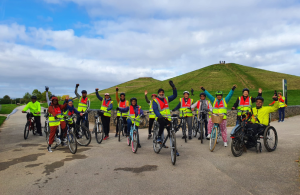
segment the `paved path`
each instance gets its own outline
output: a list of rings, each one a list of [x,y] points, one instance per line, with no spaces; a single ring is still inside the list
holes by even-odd
[[[295,160],[299,159],[300,137],[300,132],[299,128],[300,120],[299,116],[286,119],[285,123],[272,122],[278,132],[279,142],[277,150],[271,154],[263,148],[263,153],[257,154],[254,150],[250,150],[238,158],[232,156],[230,147],[225,148],[219,145],[213,153],[209,152],[207,140],[202,146],[196,138],[186,143],[177,134],[177,144],[181,156],[177,158],[176,166],[171,165],[169,149],[163,149],[159,155],[153,152],[151,141],[146,139],[147,131],[141,129],[140,134],[142,148],[138,150],[137,154],[133,154],[123,138],[120,144],[111,133],[111,138],[101,144],[97,144],[94,137],[89,147],[80,147],[75,155],[70,154],[68,148],[60,148],[51,153],[47,153],[45,137],[38,137],[30,134],[28,140],[23,140],[23,131],[25,123],[25,114],[21,113],[21,108],[5,122],[0,129],[0,184],[1,194],[95,194],[239,194],[300,194],[299,185],[299,167]],[[227,128],[229,133],[232,128]]]

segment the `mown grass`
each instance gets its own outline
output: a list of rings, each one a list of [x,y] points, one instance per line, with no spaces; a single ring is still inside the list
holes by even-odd
[[[6,118],[5,116],[0,116],[0,127],[2,125]]]
[[[1,114],[10,114],[15,108],[19,106],[20,105],[10,104],[2,104],[1,107],[2,107],[0,113]]]

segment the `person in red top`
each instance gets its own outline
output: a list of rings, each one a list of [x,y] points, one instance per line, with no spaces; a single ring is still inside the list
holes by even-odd
[[[57,96],[52,98],[52,102],[50,105],[48,109],[49,115],[50,113],[49,119],[50,124],[51,122],[51,120],[50,118],[53,117],[57,120],[62,117],[62,110],[63,110],[68,107],[67,106],[68,98],[66,98],[64,103],[63,105],[59,105]],[[51,123],[50,126],[50,131],[48,147],[47,148],[49,152],[52,152],[51,148],[52,142],[53,144],[54,139],[57,129],[58,125],[52,126],[51,127]],[[62,139],[64,135],[65,137],[66,131],[66,124],[64,121],[60,121],[61,131],[62,129],[61,135],[61,137]]]

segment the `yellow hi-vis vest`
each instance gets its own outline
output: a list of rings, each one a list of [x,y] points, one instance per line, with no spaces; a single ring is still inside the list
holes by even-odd
[[[153,100],[150,101],[150,106],[149,110],[150,114],[149,112],[149,118],[155,118],[155,114],[153,110]]]
[[[216,98],[213,104],[213,113],[216,114],[224,114],[224,115],[223,119],[227,119],[227,104],[224,98],[222,98],[219,105],[218,106],[217,100],[218,102],[217,98]]]
[[[126,99],[123,103],[120,99],[118,106],[120,108],[126,108],[127,106],[128,104],[129,106],[129,103]],[[128,113],[124,113],[123,112],[122,117],[127,117],[128,115]],[[119,111],[117,111],[117,116],[121,117],[119,116],[121,116],[121,112]]]
[[[248,96],[245,101],[243,97],[239,97],[239,101],[238,110],[239,108],[238,112],[238,116],[241,116],[242,111],[249,111],[250,113],[252,106],[252,100],[251,100],[252,98]]]
[[[112,105],[113,101],[109,100],[107,104],[105,103],[105,99],[102,100],[102,105],[100,109],[100,110],[105,111],[104,114],[104,116],[111,117],[111,110],[107,111],[107,110],[111,103]]]
[[[180,104],[181,102],[180,106],[181,106],[179,110],[180,114],[180,117],[192,117],[193,115],[192,111],[190,111],[192,110],[187,108],[190,108],[193,103],[193,99],[189,98],[188,97],[188,101],[186,103],[184,98],[180,98]],[[183,114],[182,112],[183,110]]]
[[[133,106],[131,104],[129,108],[128,119],[130,119],[133,125],[134,121],[131,119],[136,119],[137,121],[135,123],[136,126],[139,126],[140,118],[140,111],[141,107],[139,105],[138,108],[138,113],[136,117],[135,115],[135,111]]]
[[[279,101],[279,106],[280,108],[285,107],[285,98],[284,96],[280,97],[284,100],[284,102]]]
[[[54,110],[58,119],[55,119],[51,113],[49,113],[49,119],[48,117],[49,121],[49,125],[50,127],[53,126],[59,126],[60,124],[61,118],[64,116],[61,114],[61,110],[58,106],[58,108],[55,108],[53,107]]]
[[[154,100],[157,104],[158,105],[158,109],[160,113],[163,117],[169,119],[167,120],[171,121],[171,115],[168,103],[169,103],[168,100],[167,96],[165,99],[164,97],[164,102],[163,102],[158,98],[154,99]],[[154,119],[157,120],[157,117]]]
[[[87,103],[89,100],[89,99],[87,96],[84,100],[82,96],[81,95],[78,106],[78,111],[81,112],[85,112],[87,109]]]
[[[67,110],[63,112],[63,116],[69,117],[70,115],[69,116],[69,111],[67,108]],[[69,119],[65,120],[68,121],[69,124],[73,124],[73,121],[70,117]],[[74,114],[74,110],[72,114],[71,112],[71,115]],[[63,121],[64,121],[64,119],[60,120]]]

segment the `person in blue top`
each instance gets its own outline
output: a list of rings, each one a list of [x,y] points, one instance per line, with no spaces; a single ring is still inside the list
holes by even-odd
[[[126,136],[129,136],[129,132],[133,123],[135,122],[130,119],[138,118],[137,119],[137,120],[142,116],[143,118],[144,114],[143,111],[139,105],[137,105],[137,99],[133,97],[130,100],[131,105],[125,108],[117,107],[117,111],[118,110],[123,113],[127,113],[128,111],[127,124],[127,131],[128,129]],[[139,124],[140,123],[136,122],[136,126],[135,127],[138,132],[138,130]],[[140,142],[139,141],[138,146],[140,149],[141,147]]]
[[[223,92],[221,91],[217,91],[216,94],[216,98],[211,95],[204,87],[200,87],[213,104],[212,103],[213,110],[213,114],[224,114],[223,120],[221,124],[219,124],[222,136],[223,142],[224,142],[224,146],[227,147],[227,106],[233,94],[236,87],[236,85],[234,85],[228,95],[224,98],[223,97]],[[213,127],[212,118],[210,118],[208,122],[208,134],[207,139],[210,139],[210,135]]]

